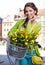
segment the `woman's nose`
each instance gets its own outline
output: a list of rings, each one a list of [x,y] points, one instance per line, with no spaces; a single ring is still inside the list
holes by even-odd
[[[30,14],[30,12],[27,12],[27,14]]]

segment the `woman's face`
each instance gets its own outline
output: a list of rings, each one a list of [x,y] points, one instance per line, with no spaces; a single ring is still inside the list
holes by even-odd
[[[35,16],[36,11],[32,8],[28,6],[25,8],[25,13],[26,17],[30,20],[31,19]]]

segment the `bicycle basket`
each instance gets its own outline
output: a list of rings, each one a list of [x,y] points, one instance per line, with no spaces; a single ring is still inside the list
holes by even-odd
[[[26,49],[18,46],[16,46],[12,44],[11,45],[9,41],[8,40],[7,47],[7,53],[11,56],[18,58],[20,58],[20,59],[24,57],[26,53]]]

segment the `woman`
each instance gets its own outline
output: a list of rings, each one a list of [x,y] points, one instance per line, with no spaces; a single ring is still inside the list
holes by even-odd
[[[24,8],[25,19],[23,19],[19,20],[9,32],[8,35],[13,34],[17,29],[24,30],[22,31],[26,30],[28,33],[33,26],[34,32],[38,31],[39,32],[41,28],[41,25],[36,21],[36,17],[38,12],[38,10],[34,3],[30,2],[28,4],[27,2]],[[22,64],[27,65],[33,65],[32,62],[32,56],[34,55],[40,56],[40,54],[38,50],[38,46],[36,44],[35,49],[36,50],[32,50],[33,54],[33,55],[31,53],[27,52],[25,57],[24,58],[20,60],[20,65],[24,65]],[[29,27],[28,28],[28,26],[29,26]]]

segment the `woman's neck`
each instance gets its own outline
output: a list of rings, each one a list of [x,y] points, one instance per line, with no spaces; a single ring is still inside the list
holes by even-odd
[[[29,19],[29,23],[30,22],[32,26],[34,25],[36,21],[34,20],[30,21]]]

